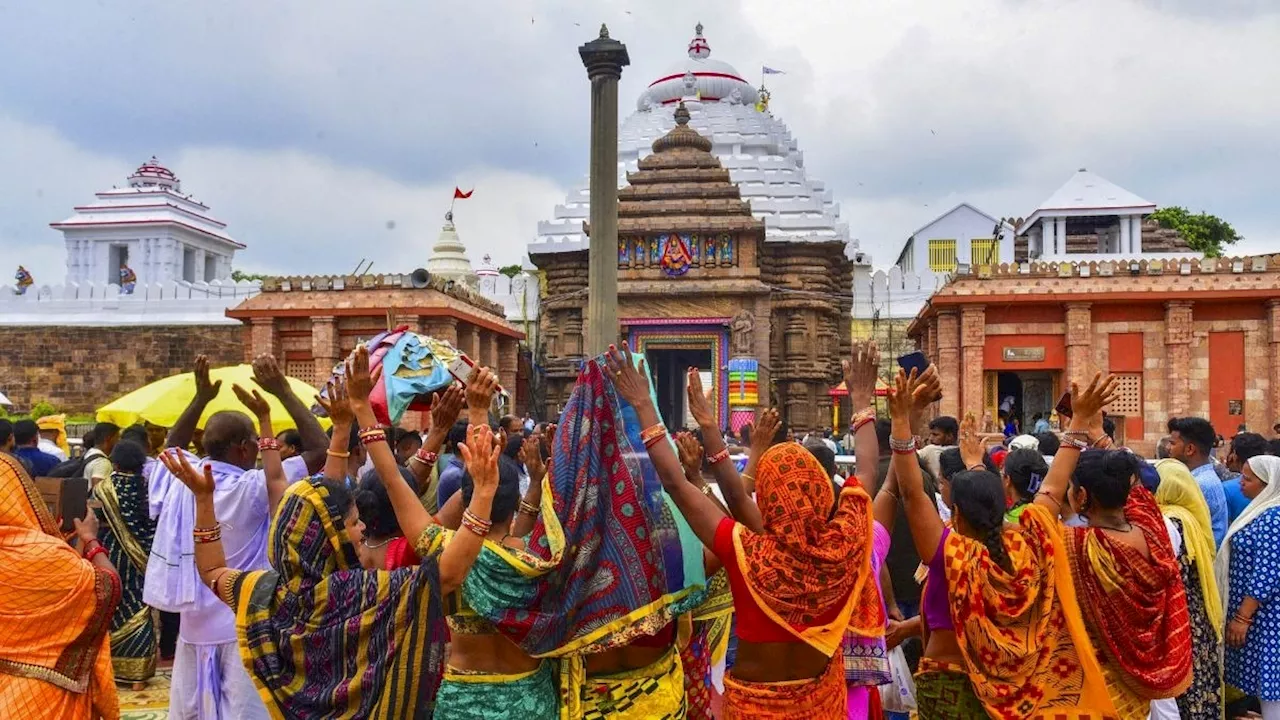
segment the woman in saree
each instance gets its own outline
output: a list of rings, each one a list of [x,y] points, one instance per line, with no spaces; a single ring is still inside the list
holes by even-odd
[[[184,455],[166,453],[161,460],[196,495],[195,554],[202,581],[235,611],[241,655],[268,709],[277,717],[429,718],[440,678],[443,651],[441,597],[457,591],[480,550],[482,539],[476,532],[461,532],[444,548],[429,516],[398,517],[403,531],[416,541],[420,565],[388,572],[361,568],[356,549],[364,532],[353,499],[344,485],[320,477],[299,481],[288,488],[271,525],[267,548],[272,570],[245,572],[226,568],[212,499],[213,477],[207,465],[202,472],[191,466]],[[499,448],[487,426],[473,428],[463,452],[477,488],[467,510],[477,523],[487,522],[497,484]],[[389,489],[403,487],[385,431],[371,423],[359,435]],[[367,398],[370,388],[367,350],[361,345],[346,368],[347,386],[351,396]]]
[[[559,715],[553,663],[532,658],[469,608],[468,594],[486,591],[483,584],[464,583],[441,594],[450,634],[450,654],[435,701],[434,717],[444,720],[552,720]],[[371,445],[370,454],[383,487],[364,490],[362,516],[378,537],[374,542],[362,543],[362,559],[367,567],[399,567],[418,562],[418,552],[407,543],[408,537],[421,538],[415,545],[441,545],[446,549],[482,538],[475,563],[502,562],[502,553],[524,551],[523,539],[513,533],[512,521],[520,504],[519,474],[514,462],[504,456],[497,459],[496,487],[492,491],[487,522],[465,512],[453,517],[458,498],[451,498],[436,519],[422,505],[416,489],[391,455]],[[349,379],[330,385],[326,407],[335,424],[335,438],[354,421],[364,428],[377,424],[369,399],[370,384],[360,379],[365,371],[358,357]],[[469,379],[465,397],[469,408],[469,433],[480,427],[488,434],[487,410],[498,387],[496,375],[481,367]],[[438,452],[446,434],[459,413],[464,395],[456,388],[432,398],[433,429],[424,444],[430,453]],[[458,495],[463,504],[470,505],[482,489],[469,464]],[[326,465],[326,474],[339,479],[344,473],[341,458],[331,458],[332,469]],[[543,472],[540,457],[529,459],[530,470],[540,484]],[[383,518],[388,503],[397,521],[395,529]],[[426,528],[415,535],[410,527]],[[461,526],[457,532],[445,528]]]
[[[725,679],[723,718],[798,718],[830,720],[847,717],[847,696],[841,643],[847,627],[870,638],[883,633],[885,619],[870,562],[873,533],[870,499],[863,486],[875,489],[878,445],[872,423],[863,419],[854,432],[860,462],[858,474],[836,496],[830,478],[815,457],[795,442],[772,446],[759,460],[755,485],[759,505],[752,501],[735,470],[716,446],[708,445],[712,467],[733,517],[728,517],[707,494],[674,473],[662,473],[663,485],[704,546],[716,555],[727,571],[737,619],[738,648],[735,664]],[[625,345],[622,352],[612,351],[609,364],[620,392],[634,408],[646,434],[662,435],[665,431],[650,398],[647,375],[636,371]],[[862,375],[874,379],[873,352],[867,346],[857,345],[854,362]],[[655,466],[680,462],[661,441],[649,449]]]
[[[1226,683],[1258,699],[1264,720],[1280,719],[1280,457],[1255,455],[1242,466],[1241,490],[1250,503],[1229,528],[1215,563],[1216,576],[1226,612],[1230,617],[1226,632]]]
[[[951,475],[945,498],[951,512],[951,527],[944,526],[933,499],[925,493],[916,454],[917,442],[913,431],[927,407],[940,396],[941,388],[934,366],[921,375],[900,373],[889,393],[892,427],[893,467],[917,552],[930,571],[921,596],[926,646],[916,679],[919,716],[925,720],[944,718],[1027,718],[1047,716],[1099,717],[1113,713],[1100,669],[1089,644],[1066,562],[1054,494],[1063,492],[1076,460],[1075,450],[1061,451],[1038,494],[1014,523],[1006,521],[1005,483],[987,467],[973,416],[966,417],[961,429],[960,451],[965,469]],[[1097,379],[1082,393],[1073,388],[1073,403],[1079,420],[1096,416],[1112,397],[1115,384]]]
[[[1173,545],[1175,529],[1167,525],[1151,492],[1137,481],[1141,461],[1126,450],[1110,450],[1100,417],[1084,424],[1077,412],[1050,473],[1056,472],[1064,450],[1075,447],[1105,448],[1083,452],[1073,470],[1067,499],[1076,515],[1087,520],[1087,526],[1066,528],[1066,553],[1091,640],[1107,681],[1108,690],[1120,719],[1129,720],[1176,713],[1172,700],[1191,687],[1193,654],[1190,621],[1182,574]]]
[[[1215,720],[1223,717],[1225,706],[1221,649],[1225,624],[1223,608],[1214,572],[1213,561],[1216,554],[1209,509],[1196,481],[1184,464],[1172,458],[1154,463],[1160,481],[1154,497],[1165,519],[1173,523],[1182,541],[1177,557],[1187,601],[1191,631],[1193,679],[1190,687],[1175,699],[1180,717],[1197,720]]]
[[[96,485],[92,493],[101,506],[96,511],[101,528],[100,539],[120,576],[123,595],[113,617],[110,636],[112,662],[116,681],[133,685],[135,690],[141,690],[155,672],[158,639],[152,617],[152,609],[143,602],[143,587],[147,562],[157,522],[149,514],[147,481],[141,473],[148,458],[145,448],[132,441],[120,440],[112,450],[110,460],[114,469],[110,476]]]
[[[29,720],[63,720],[67,718],[119,719],[119,706],[111,663],[109,631],[113,614],[121,596],[120,578],[97,536],[99,524],[93,512],[75,523],[76,548],[63,541],[58,524],[31,478],[14,456],[0,452],[0,671],[0,705],[6,716]]]

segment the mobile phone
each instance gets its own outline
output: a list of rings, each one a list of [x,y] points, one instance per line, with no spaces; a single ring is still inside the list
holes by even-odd
[[[449,363],[448,370],[453,377],[465,387],[474,366],[474,362],[462,352]]]
[[[922,375],[927,369],[930,363],[924,352],[918,351],[898,357],[898,363],[903,370],[909,375],[913,369],[917,371],[917,375]]]
[[[1065,418],[1069,419],[1073,417],[1072,403],[1070,391],[1066,391],[1061,397],[1056,404],[1055,409],[1059,416]]]
[[[453,377],[465,387],[476,363],[463,353],[459,353],[457,357],[449,364],[448,370]],[[500,384],[496,388],[499,394],[506,393]]]

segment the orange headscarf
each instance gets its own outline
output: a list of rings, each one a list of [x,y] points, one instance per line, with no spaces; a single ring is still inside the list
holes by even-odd
[[[756,495],[765,530],[757,534],[738,524],[735,528],[734,539],[739,568],[754,599],[768,617],[829,657],[839,649],[846,628],[861,636],[882,636],[886,618],[871,567],[873,524],[869,496],[853,482],[841,492],[834,518],[827,520],[834,500],[832,481],[816,458],[800,444],[786,443],[772,447],[762,456],[757,471]],[[818,622],[835,613],[833,618],[819,626]]]
[[[0,451],[0,628],[0,675],[0,706],[14,717],[41,719],[100,716],[110,720],[120,717],[110,656],[109,632],[112,614],[121,596],[120,580],[113,573],[96,569],[57,535],[58,527],[33,482],[15,459]]]

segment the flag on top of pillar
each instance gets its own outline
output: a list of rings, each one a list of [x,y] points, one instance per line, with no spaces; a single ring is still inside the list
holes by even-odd
[[[455,187],[454,199],[469,199],[473,193],[474,189],[464,192],[459,188]]]
[[[781,74],[785,74],[785,72],[777,69],[772,68],[768,66],[762,66],[762,75]]]

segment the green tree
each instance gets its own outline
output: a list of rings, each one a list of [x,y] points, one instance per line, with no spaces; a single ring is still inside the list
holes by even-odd
[[[1150,215],[1151,219],[1155,221],[1163,228],[1176,230],[1191,249],[1203,253],[1208,257],[1221,257],[1225,247],[1243,239],[1230,224],[1216,216],[1202,212],[1195,215],[1179,205],[1160,209]]]
[[[242,271],[233,269],[231,275],[232,280],[237,282],[252,281],[262,281],[268,276],[264,274],[256,274],[246,273]]]
[[[499,273],[509,278],[513,278],[522,272],[522,267],[518,264],[513,264],[511,265],[505,266],[499,269]]]

